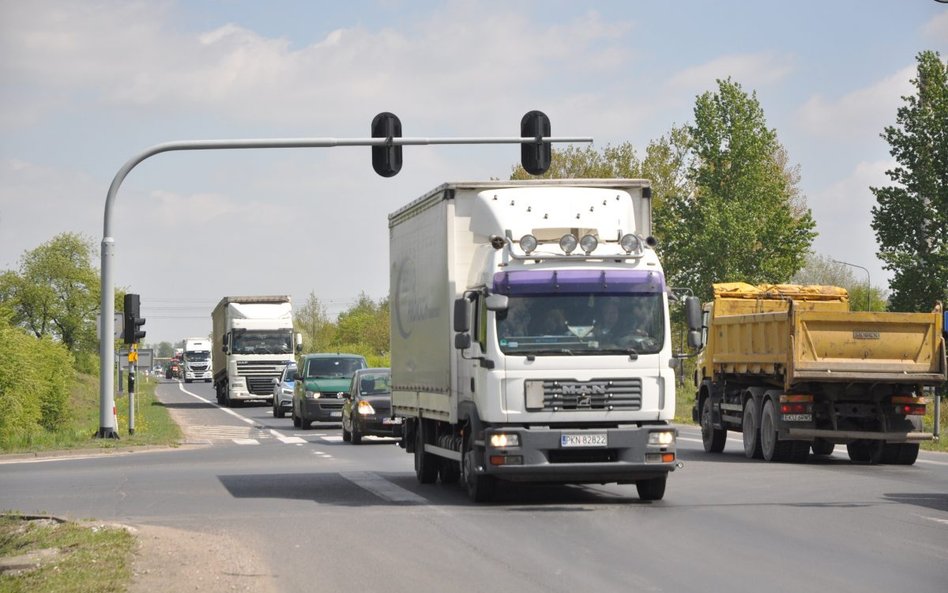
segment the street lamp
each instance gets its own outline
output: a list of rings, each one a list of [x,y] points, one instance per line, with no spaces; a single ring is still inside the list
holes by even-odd
[[[858,268],[866,272],[867,276],[867,311],[871,311],[871,282],[870,277],[869,270],[865,267],[838,260],[832,259],[829,260],[835,263],[853,267]]]

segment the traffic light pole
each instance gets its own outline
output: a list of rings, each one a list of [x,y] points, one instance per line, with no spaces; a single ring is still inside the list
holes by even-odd
[[[129,435],[134,435],[135,431],[135,395],[137,375],[137,363],[138,357],[137,348],[137,344],[131,344],[129,354],[128,388],[129,406],[128,412],[129,414]]]
[[[130,158],[117,172],[108,190],[104,212],[103,235],[101,246],[101,304],[100,379],[100,418],[97,438],[119,438],[115,424],[114,377],[109,364],[114,358],[114,289],[113,266],[115,251],[115,241],[112,234],[113,210],[119,188],[132,169],[148,158],[165,152],[203,150],[293,148],[314,148],[348,146],[394,146],[448,144],[505,144],[574,143],[590,143],[593,139],[588,137],[537,137],[402,138],[398,137],[341,139],[335,138],[294,138],[174,141],[155,145]]]

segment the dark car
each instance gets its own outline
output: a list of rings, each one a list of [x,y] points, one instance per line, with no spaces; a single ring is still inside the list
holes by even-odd
[[[283,418],[286,411],[292,411],[293,403],[292,404],[294,389],[294,377],[297,371],[297,364],[291,361],[285,368],[281,374],[280,378],[273,378],[273,416],[276,418]]]
[[[342,416],[342,432],[343,440],[355,444],[361,443],[363,436],[368,435],[391,437],[401,436],[401,417],[392,417],[390,368],[368,368],[356,371],[343,407]]]
[[[313,421],[340,422],[343,406],[355,371],[368,367],[364,357],[357,354],[317,353],[304,355],[299,362],[298,371],[294,376],[294,392],[292,408],[293,425],[307,430]]]

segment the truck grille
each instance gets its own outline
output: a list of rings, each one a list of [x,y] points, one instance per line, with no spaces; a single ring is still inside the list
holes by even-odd
[[[590,381],[576,381],[548,380],[542,381],[543,400],[542,411],[576,411],[593,410],[597,411],[610,410],[637,411],[641,409],[642,397],[642,381],[638,378],[630,379],[594,379]],[[530,399],[528,395],[528,409],[537,409],[530,405]]]
[[[271,395],[273,390],[272,379],[279,378],[286,365],[286,361],[279,360],[275,361],[239,361],[237,364],[237,370],[238,376],[245,377],[249,392],[256,395]]]

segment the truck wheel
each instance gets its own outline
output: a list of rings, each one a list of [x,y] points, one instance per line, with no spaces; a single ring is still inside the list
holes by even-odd
[[[703,402],[701,410],[701,417],[700,422],[703,446],[705,451],[709,453],[719,453],[723,451],[726,440],[726,429],[717,429],[713,427],[712,420],[712,405],[710,397],[706,397]]]
[[[443,484],[454,484],[459,481],[461,474],[460,463],[445,458],[441,458],[439,466],[439,478]]]
[[[811,445],[813,455],[820,456],[829,456],[835,451],[835,445],[833,442],[820,438],[816,438]]]
[[[665,491],[667,478],[667,474],[659,478],[654,478],[646,480],[640,480],[636,482],[636,488],[640,499],[644,501],[654,501],[663,499]]]
[[[761,446],[761,436],[760,429],[758,425],[758,415],[756,402],[753,398],[749,398],[745,405],[742,422],[742,431],[745,456],[750,459],[759,459],[763,458]]]
[[[462,450],[461,477],[468,495],[473,502],[488,502],[493,499],[495,487],[495,480],[492,476],[476,473],[477,459],[477,453],[473,444],[474,437],[472,428],[468,426],[468,434],[466,434]]]
[[[849,457],[852,462],[859,463],[878,464],[882,461],[885,445],[884,441],[866,440],[858,440],[847,443],[847,450]]]
[[[420,483],[425,484],[433,483],[437,480],[439,459],[435,456],[424,451],[424,446],[427,441],[428,425],[424,420],[419,419],[415,432],[414,464],[417,478]]]
[[[881,463],[888,464],[909,465],[913,465],[917,459],[919,448],[918,443],[886,443],[884,446],[881,459]]]
[[[766,461],[786,462],[804,462],[809,451],[809,443],[805,441],[797,441],[779,440],[776,428],[776,412],[773,400],[767,399],[763,407],[760,424],[760,446],[763,457]]]

